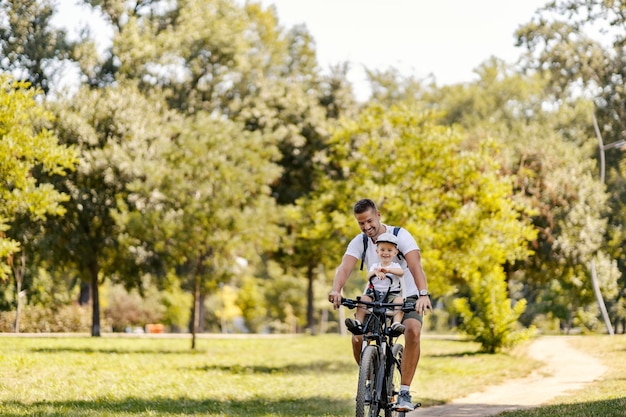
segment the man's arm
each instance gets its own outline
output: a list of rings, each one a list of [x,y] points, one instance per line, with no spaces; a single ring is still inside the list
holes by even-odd
[[[405,254],[405,258],[409,269],[413,277],[418,290],[428,290],[427,280],[421,264],[421,252],[418,250],[414,250]],[[429,296],[421,296],[416,303],[416,309],[420,314],[424,314],[426,309],[433,310]]]
[[[355,267],[357,262],[357,258],[347,254],[343,256],[342,262],[336,270],[332,288],[329,294],[329,302],[333,303],[334,309],[338,308],[341,304],[341,300],[342,296],[341,293],[344,286]]]

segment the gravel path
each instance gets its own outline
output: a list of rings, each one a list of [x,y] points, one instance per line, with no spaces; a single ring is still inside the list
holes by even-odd
[[[605,366],[597,359],[582,351],[573,348],[567,336],[544,336],[535,340],[529,348],[529,353],[533,358],[544,362],[544,366],[534,371],[528,377],[512,380],[504,384],[486,387],[484,391],[474,393],[444,405],[422,408],[408,414],[407,417],[418,417],[422,416],[435,417],[482,417],[495,415],[503,411],[535,407],[540,405],[556,397],[581,388],[586,384],[601,377],[606,370]]]

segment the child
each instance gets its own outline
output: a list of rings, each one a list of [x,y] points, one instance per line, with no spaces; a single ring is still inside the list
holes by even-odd
[[[397,237],[390,233],[383,233],[378,238],[376,242],[376,252],[379,256],[380,262],[373,264],[368,273],[368,284],[361,298],[362,301],[373,301],[375,292],[385,294],[389,291],[387,298],[384,302],[399,303],[403,303],[402,291],[403,276],[404,272],[401,266],[397,263],[392,261],[398,253],[397,245],[398,241]],[[347,327],[353,334],[358,335],[363,334],[362,323],[365,317],[366,309],[364,306],[358,306],[354,319],[348,318],[345,322]],[[403,317],[403,313],[401,307],[396,307],[391,328],[396,334],[400,334],[404,333],[405,327],[401,322]]]

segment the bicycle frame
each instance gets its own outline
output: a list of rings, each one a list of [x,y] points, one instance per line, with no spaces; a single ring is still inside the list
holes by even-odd
[[[384,411],[386,417],[390,417],[395,413],[401,417],[406,414],[402,412],[397,412],[393,409],[394,398],[398,393],[399,386],[394,388],[392,383],[394,368],[399,372],[400,362],[394,352],[394,346],[400,345],[395,343],[399,334],[394,334],[391,328],[392,317],[386,313],[400,307],[405,311],[409,311],[415,308],[415,303],[388,303],[383,301],[388,297],[379,297],[377,292],[374,301],[363,301],[358,296],[356,300],[348,299],[342,299],[342,305],[352,309],[358,307],[366,308],[370,310],[363,323],[364,334],[361,355],[370,357],[373,353],[365,354],[366,349],[376,349],[376,366],[375,375],[374,388],[370,391],[371,395],[368,417],[374,417],[379,416],[380,412]],[[360,391],[357,391],[357,417],[365,417],[364,412],[359,404]],[[361,389],[364,382],[360,380],[359,384]],[[364,365],[362,360],[361,366],[368,366],[368,364]]]

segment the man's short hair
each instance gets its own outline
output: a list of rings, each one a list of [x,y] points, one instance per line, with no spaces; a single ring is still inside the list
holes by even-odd
[[[353,207],[354,214],[360,214],[365,212],[371,209],[375,212],[377,212],[378,211],[375,203],[370,199],[361,199],[355,203],[354,208]]]

